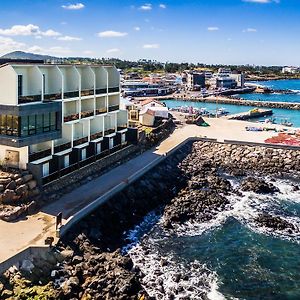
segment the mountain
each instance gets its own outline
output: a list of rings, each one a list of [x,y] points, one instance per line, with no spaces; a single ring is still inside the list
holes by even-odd
[[[2,56],[1,58],[4,59],[19,59],[36,60],[46,60],[59,59],[56,57],[52,56],[29,53],[21,51],[15,51],[10,53],[9,53]]]

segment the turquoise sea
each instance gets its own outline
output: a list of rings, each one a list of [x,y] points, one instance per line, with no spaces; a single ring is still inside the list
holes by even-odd
[[[254,82],[256,83],[276,89],[287,89],[297,91],[299,91],[299,94],[287,94],[289,95],[281,94],[257,94],[253,93],[247,94],[240,94],[235,96],[247,100],[258,100],[262,101],[285,102],[296,102],[300,103],[300,80],[279,80],[277,81],[270,81]],[[283,121],[288,120],[286,121],[292,122],[294,127],[300,128],[300,111],[295,110],[279,109],[273,109],[275,121],[279,124]],[[199,103],[191,101],[177,101],[172,99],[164,101],[169,108],[172,108],[180,106],[191,106],[199,108],[206,108],[211,111],[216,111],[217,104],[211,103]],[[222,107],[229,111],[231,115],[234,114],[247,111],[256,107],[248,106],[241,106],[226,104],[219,104],[218,108]]]

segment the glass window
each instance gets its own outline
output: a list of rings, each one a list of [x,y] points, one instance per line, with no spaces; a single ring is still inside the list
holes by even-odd
[[[6,135],[6,115],[0,115],[0,132],[2,135]]]
[[[57,129],[56,122],[56,112],[51,112],[50,119],[51,132],[52,131],[53,131]]]
[[[13,120],[13,116],[11,115],[7,115],[6,122],[6,134],[10,136],[13,135],[13,127],[12,129],[13,124],[12,126]]]
[[[22,96],[23,94],[23,75],[18,75],[18,96]]]
[[[43,115],[44,119],[44,132],[49,132],[50,130],[50,113],[47,113]]]
[[[38,134],[43,133],[43,115],[41,114],[42,115],[37,115],[36,118],[36,133]]]
[[[19,136],[19,117],[17,116],[13,116],[12,121],[12,135],[17,136]]]
[[[21,119],[21,136],[28,136],[28,116],[22,116]]]
[[[29,118],[28,129],[29,127],[29,135],[33,135],[36,134],[36,115],[30,115]]]

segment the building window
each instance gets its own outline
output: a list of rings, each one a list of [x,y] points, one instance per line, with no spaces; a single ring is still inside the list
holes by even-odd
[[[82,158],[81,156],[82,160],[85,160],[87,156],[87,152],[85,148],[83,149],[82,150],[82,154],[81,152],[82,156],[81,154]]]
[[[3,135],[11,136],[26,137],[32,135],[41,134],[47,132],[51,132],[58,130],[59,126],[58,122],[59,116],[57,112],[49,112],[44,114],[24,116],[4,115],[0,115],[0,134]]]
[[[97,143],[99,144],[96,144],[96,154],[100,154],[101,152],[101,143]]]
[[[45,177],[49,175],[49,162],[48,162],[44,164],[43,163],[42,167],[43,171],[42,169],[43,173],[43,177]]]
[[[64,158],[64,168],[65,168],[69,167],[70,163],[70,159],[69,155],[65,155]]]
[[[46,85],[45,78],[45,74],[43,74],[43,91],[45,95],[46,93]]]
[[[18,75],[18,96],[22,96],[23,94],[23,75]]]

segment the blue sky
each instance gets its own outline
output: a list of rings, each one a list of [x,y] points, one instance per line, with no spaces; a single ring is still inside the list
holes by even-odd
[[[238,64],[277,65],[299,65],[300,42],[298,38],[300,31],[300,17],[299,0],[205,0],[165,1],[91,0],[66,1],[60,0],[2,0],[1,4],[0,35],[0,54],[18,50],[61,56],[116,57],[133,60],[144,58],[162,61],[218,63]]]

